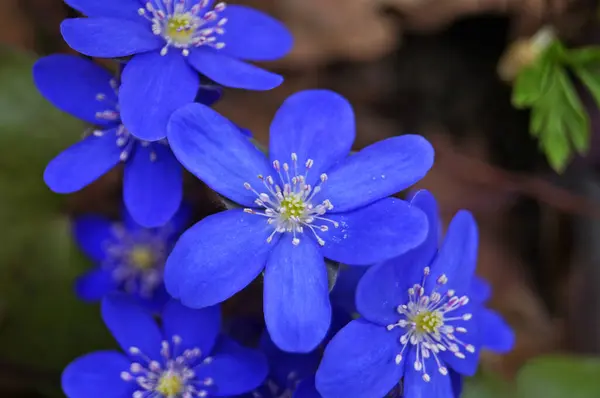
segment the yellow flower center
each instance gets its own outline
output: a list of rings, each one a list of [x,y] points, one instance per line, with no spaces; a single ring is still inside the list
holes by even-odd
[[[189,13],[184,14],[176,14],[170,17],[166,25],[165,34],[173,43],[181,45],[189,45],[196,30],[196,28],[193,15]]]
[[[291,218],[298,218],[304,215],[306,207],[306,205],[302,198],[298,195],[291,195],[286,197],[282,200],[280,205],[281,207],[280,213],[284,219],[288,220]]]
[[[428,333],[426,334],[434,333],[438,333],[439,328],[444,325],[443,314],[437,311],[422,311],[416,315],[411,319],[415,324],[415,329],[417,333]]]
[[[160,377],[156,391],[168,398],[174,398],[182,392],[183,386],[180,378],[175,374],[167,372]]]
[[[135,246],[131,251],[129,255],[131,264],[132,264],[137,268],[143,270],[147,270],[152,268],[155,264],[155,257],[153,251],[149,247],[143,246]]]

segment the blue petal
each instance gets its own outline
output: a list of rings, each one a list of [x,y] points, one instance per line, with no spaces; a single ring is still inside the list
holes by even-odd
[[[280,85],[283,81],[283,77],[277,74],[272,73],[255,66],[220,53],[216,50],[205,48],[199,48],[191,51],[187,58],[191,65],[199,72],[217,83],[226,87],[263,91],[272,89]]]
[[[359,313],[367,319],[385,326],[396,322],[399,318],[395,307],[408,301],[407,289],[422,280],[424,267],[429,266],[437,250],[438,223],[439,225],[437,206],[435,200],[429,192],[423,190],[413,196],[410,205],[422,210],[427,217],[429,227],[426,239],[422,244],[402,255],[375,266],[369,268],[359,283],[356,293],[356,303]]]
[[[411,267],[417,267],[410,261],[416,256],[412,256],[410,252],[398,259],[390,260],[386,262],[370,267],[365,274],[359,283],[356,293],[356,304],[358,312],[366,319],[382,326],[386,326],[397,322],[399,318],[396,308],[408,300],[407,290],[410,286],[414,285],[414,281],[409,276],[411,273]]]
[[[168,121],[174,111],[186,104],[194,101],[198,90],[199,77],[195,71],[187,65],[181,54],[169,53],[162,57],[158,52],[136,55],[127,65],[123,71],[122,84],[119,93],[122,120],[129,131],[138,138],[149,141],[159,140],[166,137]]]
[[[315,382],[315,377],[311,377],[306,379],[299,383],[297,388],[292,397],[293,398],[321,398],[321,396],[316,389]]]
[[[185,306],[200,308],[217,304],[227,299],[248,285],[260,272],[264,267],[271,249],[276,242],[276,238],[270,244],[265,241],[273,229],[262,217],[245,213],[240,209],[226,211],[209,216],[192,227],[183,234],[168,258],[165,270],[165,284],[169,293],[175,298],[179,298]]]
[[[348,314],[352,314],[357,311],[355,302],[356,300],[356,289],[359,281],[364,275],[367,268],[362,267],[344,266],[339,272],[333,289],[330,294],[331,301],[333,305],[344,310]]]
[[[108,293],[113,291],[118,287],[112,275],[109,271],[99,268],[97,268],[83,275],[77,279],[75,288],[77,296],[82,300],[90,302],[98,301]]]
[[[79,52],[88,56],[106,58],[122,57],[160,49],[164,44],[164,39],[154,35],[149,25],[122,19],[98,17],[100,18],[77,18],[64,20],[61,24],[61,32],[64,39],[70,47]]]
[[[480,303],[484,303],[488,301],[491,296],[492,292],[490,284],[480,277],[474,276],[471,282],[470,293],[469,295],[470,299]]]
[[[174,244],[183,230],[187,229],[189,227],[192,214],[192,210],[188,203],[182,202],[179,208],[168,223],[156,229],[157,233],[161,234],[169,244]],[[128,231],[135,233],[146,228],[139,224],[131,215],[124,204],[121,211],[121,218]]]
[[[329,300],[328,279],[324,259],[316,243],[311,238],[302,238],[297,246],[292,244],[292,234],[286,234],[273,250],[268,260],[264,277],[264,312],[266,325],[273,342],[284,351],[306,353],[316,348],[326,335],[331,321],[331,308]]]
[[[110,83],[112,77],[110,73],[100,66],[88,60],[75,56],[60,54],[56,54],[44,57],[37,61],[33,68],[33,78],[38,89],[44,97],[61,110],[90,123],[97,125],[109,125],[116,122],[96,117],[96,113],[108,110],[116,110],[117,97]],[[96,98],[98,94],[103,94],[106,98],[100,101]]]
[[[132,158],[126,165],[124,171],[123,190],[124,200],[131,216],[141,225],[148,228],[164,225],[172,218],[180,206],[183,192],[183,169],[168,147],[161,144],[154,144],[149,146],[137,145]],[[150,159],[153,152],[156,156],[155,160]]]
[[[138,11],[141,7],[141,4],[139,0],[104,0],[100,1],[96,0],[64,0],[68,5],[85,15],[92,17],[109,17],[130,19],[131,20],[140,22],[145,21]]]
[[[123,355],[115,351],[97,351],[78,358],[69,364],[62,373],[62,388],[65,394],[69,398],[123,398],[132,394],[136,390],[137,384],[123,381],[120,376],[121,372],[128,370],[131,362]]]
[[[352,107],[345,98],[331,91],[323,90],[307,90],[292,95],[285,101],[276,114],[270,128],[270,159],[282,162],[290,162],[291,153],[296,153],[298,157],[298,165],[303,171],[306,160],[310,159],[314,160],[314,165],[308,174],[308,184],[314,184],[319,178],[320,174],[330,169],[334,164],[348,156],[355,138],[355,125]]]
[[[387,330],[383,327],[369,323],[363,320],[356,320],[351,322],[337,334],[327,346],[321,363],[316,375],[316,387],[322,396],[327,397],[361,398],[366,397],[383,397],[401,379],[405,364],[396,365],[395,358],[399,351],[398,334]]]
[[[239,345],[232,340],[228,339],[219,343],[218,349],[212,357],[214,359],[208,364],[204,364],[199,366],[194,369],[198,379],[201,380],[208,377],[214,379],[214,388],[212,385],[210,396],[225,397],[241,394],[251,391],[261,385],[268,373],[268,365],[265,356],[259,351],[247,348]]]
[[[338,167],[328,173],[329,177],[322,190],[315,198],[318,202],[328,198],[333,205],[335,212],[343,212],[359,208],[363,206],[406,189],[424,177],[433,164],[434,152],[430,143],[421,136],[413,135],[405,135],[380,141],[363,149],[358,153],[349,157]]]
[[[441,225],[438,206],[435,198],[428,190],[420,190],[414,193],[410,201],[411,206],[415,206],[424,212],[428,220],[428,232],[425,241],[417,247],[421,254],[419,258],[423,267],[429,265],[437,253],[440,242],[440,233]]]
[[[459,374],[453,371],[454,370],[449,370],[449,375],[451,379],[453,394],[454,394],[453,398],[458,398],[461,396],[463,388],[463,377]]]
[[[156,360],[160,358],[160,353],[162,337],[160,331],[153,318],[152,314],[138,304],[135,299],[124,294],[112,294],[105,297],[102,301],[101,311],[103,320],[115,339],[125,352],[129,353],[132,358],[139,361],[141,357],[131,352],[129,348],[134,347],[140,350],[143,355]]]
[[[450,376],[439,373],[437,365],[433,358],[426,360],[425,368],[430,378],[429,382],[423,381],[423,372],[415,370],[412,365],[416,360],[416,354],[417,350],[412,349],[407,359],[406,371],[404,381],[404,396],[412,398],[455,398],[452,386],[452,381]]]
[[[483,347],[493,352],[502,354],[510,351],[513,349],[515,342],[515,334],[511,328],[498,313],[488,309],[484,309],[477,313],[477,319],[481,333],[481,343]]]
[[[218,51],[236,58],[257,61],[275,60],[284,56],[293,48],[293,38],[290,32],[282,23],[266,14],[249,7],[237,5],[228,5],[222,15],[228,20],[224,28],[225,34],[218,37],[219,41],[224,42],[226,46]]]
[[[45,169],[44,176],[44,180],[50,189],[57,193],[72,193],[80,190],[94,181],[106,173],[120,162],[120,150],[115,141],[115,136],[116,130],[112,129],[104,132],[101,137],[92,135],[68,148],[52,160]]]
[[[322,248],[325,257],[350,265],[370,265],[400,255],[422,243],[427,233],[427,218],[421,210],[399,199],[388,198],[351,212],[339,214],[328,214],[324,216],[339,223],[337,228],[330,224],[328,232],[318,232],[325,244]]]
[[[184,306],[176,300],[170,300],[165,307],[162,314],[163,327],[165,338],[170,341],[175,335],[179,336],[182,340],[181,345],[177,348],[182,351],[188,349],[199,348],[203,356],[207,356],[212,350],[218,336],[221,324],[221,320],[220,307],[216,305],[202,309],[192,309]]]
[[[200,85],[200,88],[196,96],[195,101],[210,107],[221,99],[223,93],[223,89],[217,85],[209,84],[211,85]]]
[[[251,207],[256,206],[254,202],[257,198],[255,194],[244,188],[244,183],[248,182],[256,185],[261,184],[258,175],[269,175],[272,170],[263,154],[228,120],[210,108],[200,104],[189,104],[174,113],[169,124],[168,138],[172,149],[178,159],[187,169],[211,188],[235,202]]]
[[[113,227],[113,223],[104,217],[87,215],[76,218],[73,223],[73,234],[78,245],[83,252],[94,261],[99,262],[103,261],[106,257],[106,246],[110,241],[115,239]]]
[[[440,275],[445,274],[448,279],[447,289],[453,289],[460,293],[468,293],[476,266],[478,245],[478,231],[476,222],[471,213],[465,210],[460,210],[454,217],[449,226],[443,243],[436,258],[431,266],[431,277],[428,277],[425,287],[425,291],[431,291],[436,284],[436,280]]]
[[[278,386],[283,387],[289,386],[292,380],[302,379],[314,375],[320,360],[320,356],[319,349],[307,354],[298,354],[286,352],[279,349],[273,342],[266,331],[262,334],[260,341],[260,349],[267,357],[270,367],[270,371],[269,378],[273,380]],[[290,377],[291,374],[295,377]]]

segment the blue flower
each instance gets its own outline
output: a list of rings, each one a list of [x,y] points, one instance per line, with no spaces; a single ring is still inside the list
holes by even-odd
[[[407,135],[384,140],[348,157],[355,135],[354,115],[350,104],[342,97],[330,91],[314,90],[295,94],[285,101],[272,122],[270,136],[270,161],[225,118],[206,106],[192,103],[175,112],[169,124],[168,138],[175,154],[184,166],[214,190],[246,209],[233,209],[207,217],[183,234],[167,261],[164,279],[169,293],[190,307],[199,308],[222,302],[245,287],[266,268],[264,276],[264,311],[267,327],[274,342],[285,351],[310,352],[322,341],[330,325],[331,311],[324,257],[351,265],[367,265],[394,257],[418,245],[426,237],[427,221],[424,213],[401,200],[387,197],[412,185],[426,174],[433,162],[433,148],[423,137]]]
[[[334,337],[326,349],[316,377],[316,387],[323,397],[382,397],[402,378],[405,398],[452,398],[454,394],[449,371],[453,370],[463,375],[473,375],[477,368],[480,349],[485,347],[498,352],[510,350],[515,340],[512,331],[499,316],[483,306],[484,297],[475,293],[471,298],[471,292],[480,292],[480,288],[473,288],[473,284],[481,285],[474,277],[478,244],[477,226],[471,214],[464,210],[457,213],[448,228],[446,236],[439,249],[437,205],[432,195],[426,191],[419,191],[412,199],[411,204],[422,209],[429,216],[429,235],[421,246],[399,257],[369,268],[359,283],[356,295],[357,309],[363,318],[351,322]]]
[[[78,191],[97,179],[121,162],[125,163],[123,189],[124,200],[132,216],[141,224],[147,227],[153,227],[165,224],[179,208],[182,198],[183,169],[171,151],[165,139],[155,142],[141,141],[132,136],[121,120],[117,95],[118,83],[105,69],[85,59],[67,55],[52,55],[41,59],[33,67],[34,80],[41,93],[59,109],[89,123],[99,126],[82,140],[60,154],[48,164],[44,174],[45,183],[56,193],[70,193]],[[198,99],[211,106],[220,96],[220,90],[204,86],[198,93]]]
[[[344,310],[349,316],[353,316],[356,312],[355,297],[356,288],[360,280],[368,268],[360,267],[350,267],[343,265],[340,268],[335,284],[330,294],[332,304],[337,306]]]
[[[274,344],[265,330],[260,337],[259,346],[260,350],[265,354],[269,364],[270,370],[269,374],[263,385],[245,396],[247,398],[287,398],[296,397],[298,393],[299,385],[306,380],[311,380],[314,387],[314,375],[317,369],[322,353],[323,347],[331,338],[336,333],[352,319],[347,314],[342,308],[334,307],[332,316],[333,318],[331,327],[323,343],[316,349],[308,353],[301,354],[285,352],[281,350]],[[309,395],[300,395],[308,398]]]
[[[292,36],[281,23],[262,13],[251,8],[235,5],[227,6],[222,1],[213,6],[214,0],[65,0],[68,4],[89,17],[64,20],[60,28],[66,42],[77,51],[93,57],[109,58],[133,56],[125,68],[122,77],[123,84],[119,94],[123,120],[133,135],[145,140],[157,140],[166,137],[165,127],[172,112],[193,100],[199,85],[199,72],[221,85],[236,88],[256,90],[268,90],[282,84],[282,77],[241,61],[262,61],[278,59],[286,54],[292,47]]]
[[[164,287],[163,279],[164,265],[168,255],[180,233],[189,225],[189,209],[184,205],[170,222],[159,228],[147,229],[140,226],[124,211],[123,222],[113,222],[101,216],[82,216],[75,219],[73,228],[76,241],[85,254],[97,263],[97,267],[80,277],[76,283],[76,294],[83,300],[91,302],[98,301],[107,294],[116,291],[123,291],[135,297],[151,309],[160,309],[170,299]]]
[[[109,295],[102,301],[102,316],[106,325],[125,353],[114,351],[98,351],[80,357],[67,366],[62,375],[62,387],[68,398],[170,398],[177,397],[194,398],[235,396],[250,391],[262,383],[268,372],[267,362],[263,354],[258,351],[245,348],[224,336],[219,336],[221,312],[217,305],[196,311],[183,306],[175,300],[169,301],[162,312],[160,329],[151,314],[136,304],[130,297],[123,295]]]
[[[317,368],[320,360],[321,354],[320,350],[315,350],[309,353],[301,354],[288,353],[280,350],[274,344],[269,337],[267,333],[263,333],[260,342],[260,350],[265,354],[269,364],[270,371],[264,384],[257,389],[246,395],[246,398],[291,398],[299,383],[304,379],[314,377]]]

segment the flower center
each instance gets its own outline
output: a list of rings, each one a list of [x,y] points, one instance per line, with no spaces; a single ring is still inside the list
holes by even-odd
[[[160,397],[167,398],[176,398],[180,397],[191,398],[202,398],[207,397],[209,393],[208,388],[214,384],[214,380],[210,378],[198,379],[193,369],[212,362],[212,357],[202,358],[201,350],[197,348],[181,351],[179,347],[183,340],[178,336],[173,336],[172,342],[162,341],[161,360],[153,360],[143,353],[136,347],[130,347],[128,351],[137,361],[132,363],[127,371],[120,372],[123,381],[137,383],[139,389],[133,393],[132,398]]]
[[[174,397],[181,392],[183,388],[183,384],[181,380],[177,374],[173,374],[168,372],[166,372],[160,377],[156,391],[167,397]]]
[[[260,215],[266,217],[268,223],[274,227],[272,234],[267,238],[267,242],[271,242],[276,233],[293,233],[292,244],[297,245],[301,242],[298,236],[304,232],[304,228],[308,228],[313,234],[319,244],[323,246],[325,242],[319,235],[318,231],[325,232],[329,229],[327,222],[336,228],[340,225],[336,221],[322,217],[326,212],[332,210],[333,206],[329,200],[324,200],[316,205],[312,203],[315,195],[321,191],[321,185],[328,180],[325,173],[321,174],[319,181],[314,187],[306,183],[307,176],[314,163],[312,159],[308,159],[305,164],[305,170],[303,174],[299,174],[297,153],[291,153],[291,166],[287,163],[282,164],[277,160],[273,161],[273,167],[276,172],[276,177],[258,175],[266,191],[260,192],[253,188],[247,181],[243,186],[254,193],[257,197],[255,204],[263,209],[244,208],[245,213]],[[275,178],[279,179],[277,184]]]
[[[437,280],[437,284],[429,296],[425,294],[425,281],[430,272],[429,267],[425,267],[423,281],[408,289],[409,302],[396,307],[397,313],[404,317],[397,322],[386,327],[390,331],[397,327],[402,328],[404,333],[400,338],[402,349],[395,359],[396,364],[401,364],[404,352],[409,345],[416,349],[416,359],[413,365],[415,370],[422,372],[423,381],[430,382],[430,376],[427,372],[426,360],[433,356],[438,370],[443,375],[448,375],[448,369],[443,365],[438,356],[440,352],[450,351],[458,358],[465,359],[465,354],[462,350],[471,353],[475,353],[475,347],[460,340],[455,334],[468,332],[463,323],[472,319],[472,314],[466,312],[452,317],[450,313],[467,305],[469,301],[468,296],[457,297],[452,289],[442,294],[437,290],[447,283],[448,279],[443,273]]]
[[[149,247],[142,245],[135,245],[129,254],[131,264],[141,270],[147,270],[152,268],[155,264],[155,257],[153,251]]]
[[[225,43],[217,41],[217,36],[225,34],[224,27],[228,19],[218,15],[225,10],[226,5],[223,1],[219,3],[211,10],[204,12],[211,0],[195,0],[196,4],[192,5],[193,1],[179,0],[147,0],[144,8],[140,8],[137,12],[151,22],[153,34],[165,38],[166,44],[161,51],[161,55],[166,55],[170,47],[180,48],[184,56],[188,56],[190,48],[206,45],[218,49],[224,48]]]
[[[191,13],[186,13],[184,14],[176,14],[169,18],[166,24],[165,33],[173,42],[175,44],[185,45],[191,41],[192,36],[196,31],[194,17]]]
[[[167,254],[169,238],[172,228],[169,224],[159,229],[151,230],[140,229],[134,232],[127,231],[122,225],[116,224],[113,230],[114,239],[107,243],[107,257],[102,266],[110,271],[114,279],[125,292],[138,294],[145,298],[151,298],[157,287],[161,285],[164,265]]]
[[[415,315],[411,320],[415,326],[415,331],[418,333],[439,333],[439,328],[444,325],[443,316],[442,312],[436,311],[430,311],[426,310],[422,312]]]

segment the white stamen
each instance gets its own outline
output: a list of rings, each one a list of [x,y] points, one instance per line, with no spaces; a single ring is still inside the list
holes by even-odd
[[[272,242],[275,233],[292,233],[292,244],[296,246],[300,244],[305,229],[309,229],[319,245],[323,246],[327,243],[319,234],[328,231],[331,225],[338,229],[340,223],[322,216],[334,207],[329,200],[324,200],[320,203],[314,204],[313,199],[321,190],[323,185],[327,180],[327,175],[324,173],[320,175],[317,183],[314,187],[307,183],[308,172],[314,163],[312,159],[306,160],[305,165],[306,170],[302,173],[298,170],[298,157],[297,153],[291,153],[291,164],[274,160],[272,164],[276,173],[275,178],[271,176],[264,177],[260,174],[258,178],[263,184],[264,189],[261,193],[248,182],[244,182],[245,189],[252,191],[257,197],[254,203],[263,210],[244,208],[245,213],[263,216],[267,218],[267,223],[273,226],[274,232],[267,238],[267,242]]]
[[[467,329],[463,323],[472,319],[472,314],[468,313],[457,316],[452,316],[452,312],[462,308],[470,302],[468,296],[456,297],[454,290],[449,290],[444,294],[436,291],[448,282],[447,275],[442,275],[437,278],[430,294],[425,294],[425,286],[429,286],[426,281],[431,272],[430,267],[424,267],[423,278],[420,284],[416,284],[407,289],[409,302],[397,306],[395,311],[403,317],[397,322],[386,326],[387,331],[391,331],[398,327],[403,329],[405,333],[400,336],[399,341],[402,347],[399,354],[395,358],[396,364],[401,364],[405,349],[410,345],[417,355],[413,366],[416,371],[422,373],[421,377],[426,382],[430,381],[431,377],[427,370],[431,363],[435,363],[439,374],[448,375],[448,370],[443,364],[438,356],[439,352],[450,351],[458,358],[465,359],[465,353],[474,353],[476,349],[473,345],[465,343],[456,337],[453,332],[467,333]]]
[[[162,37],[165,41],[165,45],[159,53],[164,56],[168,53],[170,46],[180,50],[183,56],[189,56],[191,49],[202,46],[208,46],[218,49],[225,47],[225,43],[217,40],[219,36],[225,34],[225,26],[229,20],[221,15],[226,8],[226,4],[222,2],[215,5],[213,10],[206,11],[202,16],[198,14],[208,6],[208,2],[204,0],[193,5],[187,5],[185,1],[179,0],[147,0],[145,7],[138,10],[139,15],[151,22],[151,29],[153,34]]]
[[[202,355],[199,348],[189,349],[182,352],[180,346],[183,340],[178,336],[173,336],[171,343],[163,340],[160,360],[152,360],[136,347],[130,347],[129,352],[138,358],[138,362],[133,363],[129,372],[125,371],[121,372],[121,380],[136,383],[138,389],[132,394],[132,398],[155,397],[172,397],[191,398],[208,397],[208,390],[198,390],[199,385],[209,387],[214,385],[214,378],[208,377],[198,381],[194,370],[208,362],[201,360]]]

